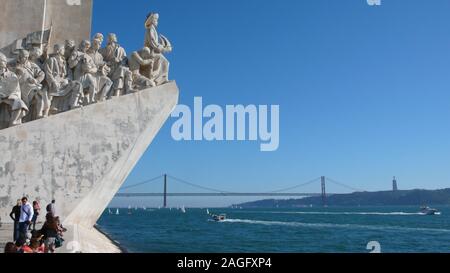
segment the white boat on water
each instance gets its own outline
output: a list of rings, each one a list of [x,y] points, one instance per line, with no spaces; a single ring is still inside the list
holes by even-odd
[[[110,208],[108,210],[108,214],[112,214],[112,212]]]
[[[441,213],[436,209],[434,209],[427,206],[422,206],[424,207],[421,207],[420,213],[426,215],[438,215]]]
[[[226,219],[226,214],[221,214],[219,215],[212,215],[212,219],[217,222],[225,221]]]
[[[210,213],[209,209],[206,209],[206,212],[209,216]]]
[[[119,209],[117,207],[116,211],[116,215],[119,215]]]
[[[185,206],[182,206],[181,208],[181,212],[183,213],[187,213],[186,212]]]

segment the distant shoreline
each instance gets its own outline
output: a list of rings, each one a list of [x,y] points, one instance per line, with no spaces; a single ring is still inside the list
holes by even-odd
[[[335,194],[326,196],[325,201],[321,196],[307,197],[299,199],[267,199],[234,205],[235,206],[245,208],[290,208],[327,206],[332,207],[338,207],[347,206],[351,207],[370,206],[412,206],[435,205],[450,205],[450,188],[445,189],[433,190],[423,190],[419,189],[411,190],[386,191],[370,192],[356,192],[348,194]]]

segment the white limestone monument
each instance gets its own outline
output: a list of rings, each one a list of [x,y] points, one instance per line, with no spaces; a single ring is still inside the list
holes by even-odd
[[[133,168],[150,144],[178,102],[178,89],[175,82],[169,80],[169,63],[164,55],[173,49],[168,39],[157,32],[159,15],[151,12],[143,21],[144,26],[128,26],[142,29],[144,47],[137,46],[135,51],[127,54],[114,33],[105,35],[98,33],[91,37],[91,26],[92,0],[0,0],[2,22],[0,28],[0,223],[11,223],[9,214],[17,199],[27,196],[30,201],[39,200],[42,210],[40,220],[44,220],[45,205],[56,199],[56,213],[69,228],[84,252],[103,252],[102,244],[93,247],[95,234],[92,228]],[[83,243],[83,235],[91,241],[90,247]]]

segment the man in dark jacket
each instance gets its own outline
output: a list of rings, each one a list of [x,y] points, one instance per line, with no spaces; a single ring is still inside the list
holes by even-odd
[[[19,222],[21,210],[21,200],[19,199],[18,198],[16,206],[14,206],[10,214],[11,219],[14,221],[14,230],[13,239],[15,243],[19,238]]]

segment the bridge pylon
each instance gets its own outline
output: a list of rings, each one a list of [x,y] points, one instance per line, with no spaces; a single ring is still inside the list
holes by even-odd
[[[163,207],[166,208],[167,208],[167,174],[164,174],[164,194],[163,199],[164,197],[163,203]]]
[[[321,191],[322,203],[323,207],[326,207],[327,206],[326,187],[326,178],[327,177],[323,176],[321,178]]]

